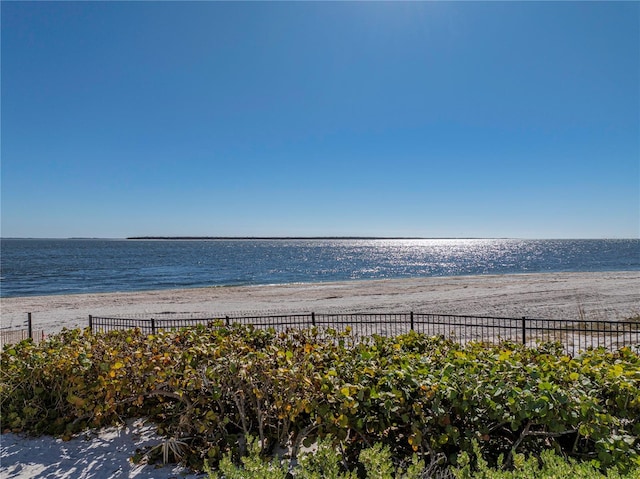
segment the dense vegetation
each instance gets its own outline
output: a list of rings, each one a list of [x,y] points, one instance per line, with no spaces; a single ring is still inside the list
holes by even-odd
[[[1,430],[68,436],[83,429],[118,423],[129,417],[150,417],[167,439],[157,449],[166,460],[180,460],[199,469],[207,462],[215,467],[238,460],[257,444],[260,453],[268,457],[285,452],[294,459],[302,446],[327,441],[340,448],[341,466],[356,467],[364,451],[380,447],[399,465],[420,459],[425,469],[446,464],[458,465],[461,471],[500,463],[505,470],[522,467],[524,457],[549,457],[545,449],[603,470],[615,465],[624,474],[640,467],[640,356],[627,348],[614,353],[598,349],[573,358],[563,355],[560,345],[546,344],[533,348],[507,343],[497,346],[478,344],[459,345],[452,341],[412,333],[394,338],[376,337],[358,341],[349,334],[314,330],[277,332],[238,326],[188,329],[148,336],[134,330],[98,334],[78,330],[66,331],[37,346],[28,340],[5,349],[1,354],[0,409]]]

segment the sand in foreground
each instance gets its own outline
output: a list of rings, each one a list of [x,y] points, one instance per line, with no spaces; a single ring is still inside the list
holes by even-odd
[[[153,465],[135,464],[130,460],[140,449],[147,451],[161,442],[161,438],[155,433],[155,427],[140,420],[129,420],[124,427],[108,427],[97,430],[90,430],[67,441],[49,436],[30,438],[10,433],[1,435],[0,448],[0,476],[4,479],[43,479],[47,478],[70,479],[177,479],[204,479],[207,475],[190,473],[180,466],[170,465],[158,468]]]
[[[33,314],[34,329],[42,329],[48,334],[57,332],[64,328],[87,327],[89,315],[100,316],[169,312],[192,313],[209,313],[217,315],[306,313],[409,312],[480,315],[559,319],[618,320],[640,315],[640,271],[626,272],[564,273],[441,277],[260,286],[220,287],[123,293],[87,294],[9,298],[0,299],[2,328],[19,328],[25,321],[27,311]]]

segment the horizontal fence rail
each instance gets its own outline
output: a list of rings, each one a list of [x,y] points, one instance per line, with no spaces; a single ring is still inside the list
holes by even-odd
[[[0,329],[0,350],[2,350],[5,345],[14,344],[26,339],[31,339],[35,342],[38,342],[44,339],[45,335],[44,330],[38,329],[33,329],[32,314],[27,312],[27,318],[22,328],[15,329],[13,328],[4,328]]]
[[[493,317],[487,316],[469,316],[415,313],[406,313],[319,314],[313,313],[303,314],[224,316],[209,314],[158,314],[153,317],[111,317],[89,316],[89,327],[94,332],[139,328],[143,333],[154,334],[158,331],[184,328],[199,325],[212,326],[220,324],[228,325],[235,324],[251,325],[258,328],[272,328],[279,330],[309,328],[330,328],[342,332],[348,328],[356,338],[375,335],[395,336],[413,331],[431,336],[441,336],[465,343],[472,341],[494,344],[505,341],[531,345],[541,342],[560,342],[570,355],[591,348],[604,347],[611,350],[630,347],[640,351],[640,321],[592,321]]]

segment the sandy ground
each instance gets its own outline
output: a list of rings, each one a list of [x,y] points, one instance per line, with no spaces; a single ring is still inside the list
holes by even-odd
[[[28,311],[33,313],[34,329],[42,329],[48,334],[67,328],[87,326],[89,314],[99,316],[170,312],[226,314],[267,313],[410,312],[481,315],[536,318],[614,320],[640,315],[640,272],[612,272],[608,273],[564,273],[454,277],[344,282],[268,286],[228,287],[156,291],[132,293],[94,294],[1,299],[2,328],[23,326]],[[199,476],[187,476],[178,468],[135,465],[129,460],[138,449],[160,443],[151,426],[138,422],[129,422],[124,428],[109,428],[78,437],[68,442],[49,437],[30,439],[11,434],[0,435],[0,475],[3,479],[60,478],[98,479],[119,478],[151,479],[194,478]]]
[[[606,272],[602,273],[561,273],[470,276],[338,282],[260,286],[222,287],[125,293],[66,295],[0,299],[2,328],[20,328],[25,323],[28,311],[32,313],[33,328],[52,334],[64,328],[87,327],[89,315],[100,316],[171,312],[184,313],[209,313],[215,315],[305,313],[409,312],[480,315],[553,319],[570,319],[613,320],[624,319],[640,314],[640,272]]]
[[[155,465],[134,464],[130,459],[139,451],[146,451],[160,443],[161,439],[155,434],[153,425],[145,424],[139,420],[128,422],[124,427],[111,427],[77,436],[68,442],[46,436],[28,439],[14,434],[4,434],[0,436],[0,478],[5,479],[136,479],[188,479],[207,478],[204,474],[190,474],[180,466],[170,465],[162,467]]]

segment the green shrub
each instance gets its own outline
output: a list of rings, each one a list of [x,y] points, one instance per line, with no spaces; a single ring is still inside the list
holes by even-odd
[[[349,470],[343,460],[343,456],[330,440],[323,440],[318,443],[316,451],[302,453],[297,464],[291,465],[289,461],[276,458],[266,459],[260,455],[260,447],[257,440],[251,439],[249,443],[248,456],[242,458],[240,465],[235,464],[230,455],[225,456],[219,464],[218,470],[214,471],[206,463],[205,470],[208,474],[209,479],[285,479],[292,476],[298,479],[358,479],[358,468],[362,471],[361,477],[373,479],[422,479],[425,473],[424,463],[415,459],[406,467],[397,467],[393,463],[389,449],[379,443],[365,449],[360,453],[358,462],[353,470]]]
[[[363,463],[361,454],[377,443],[399,463],[415,456],[430,466],[458,464],[462,453],[472,454],[476,442],[481,457],[493,468],[501,455],[507,468],[512,468],[520,453],[541,457],[543,451],[552,449],[603,470],[615,465],[624,473],[640,465],[640,355],[628,349],[615,352],[593,349],[573,358],[564,355],[559,345],[545,344],[532,348],[510,343],[494,346],[479,344],[460,345],[445,339],[412,333],[392,338],[376,336],[358,341],[347,332],[298,330],[281,333],[244,326],[224,327],[219,325],[144,335],[138,330],[94,334],[81,330],[65,331],[37,345],[28,340],[4,349],[0,356],[0,428],[8,430],[68,436],[85,428],[116,424],[129,417],[150,417],[173,448],[157,448],[165,459],[179,460],[199,469],[205,460],[215,466],[225,458],[237,462],[247,454],[247,438],[255,436],[260,454],[270,457],[276,450],[289,449],[293,461],[301,447],[325,440],[341,448],[341,461],[349,467]]]
[[[552,450],[542,451],[539,457],[530,456],[527,460],[523,454],[518,454],[514,456],[513,468],[509,470],[504,470],[500,468],[490,468],[479,452],[476,442],[474,448],[475,467],[471,466],[470,455],[465,452],[460,455],[460,467],[451,470],[456,479],[557,479],[561,478],[582,479],[640,479],[640,467],[633,468],[626,474],[621,474],[616,467],[608,468],[605,474],[592,464],[587,462],[579,463],[570,458],[566,459],[559,456]]]
[[[342,455],[329,441],[322,440],[315,451],[301,454],[297,464],[293,465],[288,461],[277,458],[266,459],[260,455],[260,448],[256,440],[250,440],[249,455],[243,458],[238,466],[228,455],[220,462],[218,470],[212,470],[208,465],[204,467],[210,479],[285,479],[291,477],[299,479],[355,479],[359,477],[366,479],[425,479],[433,477],[449,477],[457,479],[557,479],[561,478],[582,479],[640,479],[640,467],[622,475],[617,468],[611,468],[604,474],[593,465],[588,463],[579,463],[571,459],[564,459],[552,450],[543,451],[539,458],[531,457],[527,460],[521,453],[515,456],[512,470],[503,470],[491,467],[483,460],[476,442],[473,454],[462,453],[459,467],[437,473],[430,473],[423,462],[417,460],[415,456],[407,467],[394,465],[389,449],[378,443],[360,453],[358,462],[353,470],[348,470],[344,467]],[[472,455],[475,460],[475,466],[470,465]],[[362,472],[359,476],[358,469]]]

